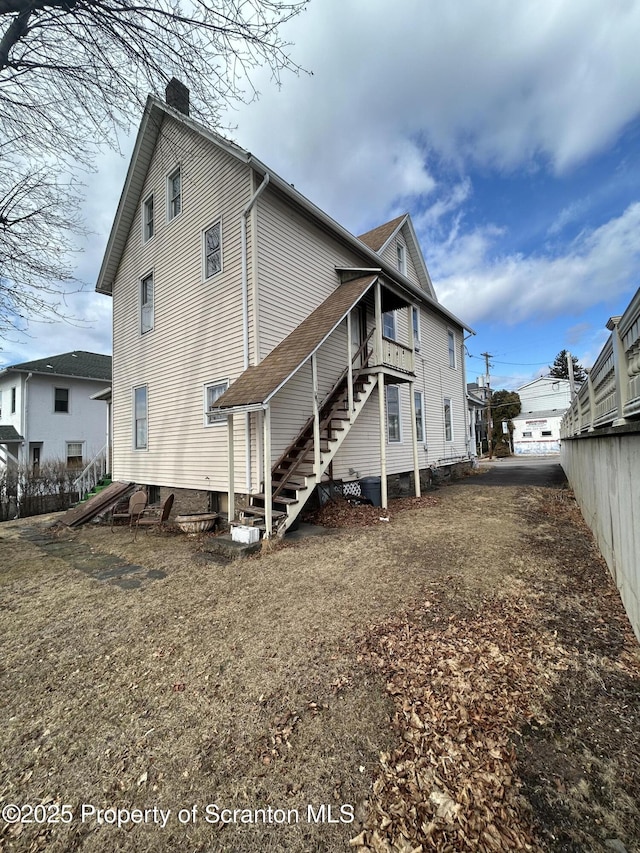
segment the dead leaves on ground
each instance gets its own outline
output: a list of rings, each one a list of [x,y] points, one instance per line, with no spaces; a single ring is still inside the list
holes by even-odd
[[[336,498],[329,501],[317,510],[307,515],[305,519],[312,523],[331,528],[364,527],[386,523],[398,513],[409,510],[432,507],[438,504],[438,498],[426,495],[419,497],[409,497],[393,499],[389,504],[389,509],[387,514],[379,507],[363,504],[355,504],[343,498]]]
[[[489,602],[481,613],[469,618],[440,620],[437,602],[427,602],[401,622],[390,622],[372,629],[362,645],[362,657],[383,674],[396,707],[394,725],[403,743],[391,753],[380,754],[380,774],[374,784],[363,831],[350,842],[355,850],[379,853],[417,853],[473,850],[479,853],[502,853],[506,850],[538,851],[527,806],[520,796],[512,734],[539,712],[542,698],[557,671],[570,667],[570,656],[549,642],[549,638],[526,627],[526,605],[504,600]]]

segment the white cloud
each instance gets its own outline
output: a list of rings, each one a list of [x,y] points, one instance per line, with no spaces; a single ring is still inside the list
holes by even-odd
[[[321,206],[354,230],[376,223],[403,198],[434,190],[427,159],[435,154],[459,165],[466,172],[474,163],[501,169],[534,168],[547,161],[560,173],[605,148],[640,111],[640,56],[636,37],[640,29],[640,4],[626,0],[524,0],[468,0],[463,5],[444,0],[406,0],[392,9],[380,0],[344,3],[340,0],[321,0],[291,24],[287,33],[294,42],[293,55],[314,74],[285,78],[283,88],[276,93],[265,72],[261,100],[237,113],[239,143],[252,149]]]
[[[471,323],[499,317],[502,322],[513,324],[533,318],[549,318],[564,312],[575,313],[634,289],[640,257],[640,202],[629,206],[622,215],[593,230],[583,232],[558,256],[533,255],[526,257],[516,254],[492,257],[492,234],[490,229],[479,230],[459,238],[451,245],[435,247],[431,255],[431,269],[439,298],[452,310]]]

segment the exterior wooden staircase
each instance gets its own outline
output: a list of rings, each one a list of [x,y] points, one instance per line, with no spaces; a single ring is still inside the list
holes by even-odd
[[[320,470],[315,472],[314,427],[314,417],[308,420],[298,435],[273,466],[271,487],[272,499],[273,535],[282,536],[297,518],[341,446],[376,385],[376,374],[370,372],[368,365],[370,354],[366,348],[371,334],[354,357],[354,362],[363,350],[366,354],[363,367],[353,370],[353,409],[349,411],[349,395],[347,372],[342,375],[332,390],[319,406]],[[240,519],[264,527],[265,507],[265,492],[252,495],[250,505],[241,511]]]

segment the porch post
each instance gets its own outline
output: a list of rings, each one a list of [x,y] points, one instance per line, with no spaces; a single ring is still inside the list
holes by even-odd
[[[318,403],[318,387],[317,364],[316,355],[311,355],[312,385],[313,427],[314,459],[314,472],[317,482],[319,482],[321,474],[320,431],[319,406]]]
[[[271,432],[270,407],[268,404],[263,411],[263,446],[264,480],[265,526],[266,528],[264,538],[270,540],[273,530],[273,519],[272,510],[273,506],[272,495],[271,451]]]
[[[383,339],[382,302],[380,279],[378,279],[375,284],[374,299],[375,321],[375,348],[376,352],[374,358],[377,365],[382,365]]]
[[[379,404],[380,442],[381,483],[381,499],[382,509],[386,510],[388,501],[387,494],[386,451],[386,429],[384,377],[382,372],[378,372],[377,380]]]
[[[234,415],[230,413],[227,415],[228,443],[228,519],[230,525],[235,519],[235,492],[234,449],[233,420]]]
[[[416,413],[414,387],[414,382],[409,383],[412,440],[414,475],[414,490],[416,498],[421,496],[420,481],[420,475],[418,451],[417,432]]]
[[[346,317],[347,327],[347,342],[348,364],[348,405],[350,417],[354,407],[353,382],[353,366],[352,343],[352,321],[351,312],[350,310]]]

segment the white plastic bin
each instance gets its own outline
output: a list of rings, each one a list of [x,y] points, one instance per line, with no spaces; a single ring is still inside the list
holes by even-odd
[[[247,544],[252,544],[258,542],[260,537],[260,530],[256,527],[239,525],[232,527],[231,533],[232,541]]]

